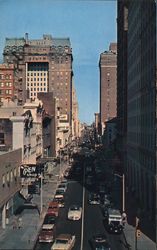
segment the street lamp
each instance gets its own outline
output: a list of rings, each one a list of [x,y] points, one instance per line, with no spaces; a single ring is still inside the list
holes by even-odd
[[[125,175],[123,174],[122,176],[118,174],[114,174],[115,176],[119,176],[118,177],[123,179],[123,204],[122,205],[123,209],[122,209],[124,213],[125,209]]]
[[[40,180],[40,216],[42,216],[43,204],[43,189],[42,191],[43,187],[42,189],[43,180],[43,176],[41,171]]]

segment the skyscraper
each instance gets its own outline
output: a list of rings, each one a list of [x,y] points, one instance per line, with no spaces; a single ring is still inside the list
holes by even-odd
[[[104,51],[100,56],[99,66],[100,72],[100,119],[102,134],[105,127],[105,122],[115,117],[116,117],[117,113],[117,44],[115,43],[111,43],[110,46],[109,51]]]
[[[55,97],[59,99],[60,105],[60,110],[62,114],[67,114],[70,122],[71,122],[72,110],[72,63],[73,58],[72,55],[72,50],[69,38],[54,38],[50,35],[43,35],[43,39],[31,40],[28,37],[28,33],[26,33],[25,38],[6,38],[5,48],[3,53],[4,57],[4,62],[13,63],[16,67],[15,75],[16,75],[14,87],[14,99],[17,99],[19,105],[22,105],[26,99],[26,97],[33,99],[37,98],[38,93],[43,92],[53,92]]]

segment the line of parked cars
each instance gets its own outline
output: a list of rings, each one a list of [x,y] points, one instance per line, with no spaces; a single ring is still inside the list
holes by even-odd
[[[40,229],[39,237],[38,239],[40,243],[52,243],[51,250],[59,250],[57,249],[66,250],[71,250],[73,247],[75,243],[75,236],[70,234],[61,234],[57,236],[56,235],[56,224],[57,218],[59,215],[59,209],[64,207],[65,206],[64,199],[64,195],[67,190],[68,186],[68,181],[64,178],[59,184],[56,190],[56,192],[54,196],[53,201],[50,202],[46,213],[44,219],[41,230]],[[71,206],[69,209],[68,215],[68,219],[78,220],[81,218],[81,214],[77,211],[77,208],[80,209],[76,206]],[[73,209],[74,210],[74,214],[72,214]]]

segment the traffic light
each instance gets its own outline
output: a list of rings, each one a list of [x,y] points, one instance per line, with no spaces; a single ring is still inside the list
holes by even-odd
[[[138,229],[137,228],[136,235],[138,237],[140,237],[141,233],[142,232]]]

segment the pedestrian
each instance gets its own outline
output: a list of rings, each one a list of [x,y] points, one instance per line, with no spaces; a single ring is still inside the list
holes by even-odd
[[[14,218],[13,223],[13,229],[16,229],[17,227],[17,223],[16,218]]]
[[[22,219],[23,218],[19,217],[18,224],[18,228],[21,229],[22,227]]]
[[[122,219],[123,227],[127,221],[127,216],[125,212],[126,211],[123,211],[122,215]]]

